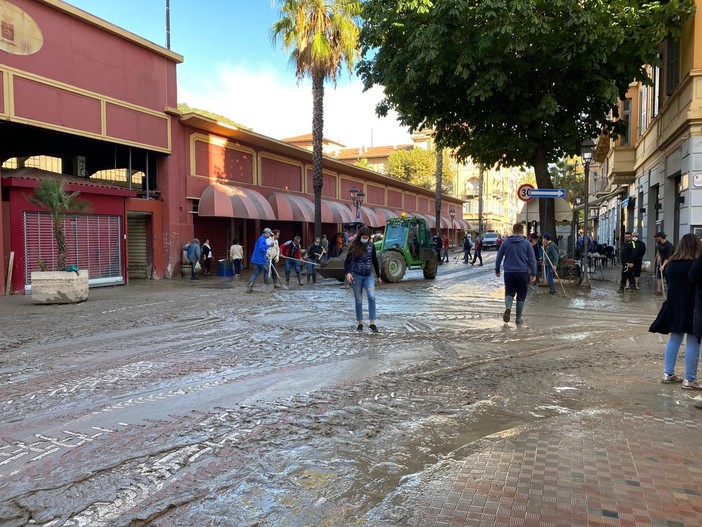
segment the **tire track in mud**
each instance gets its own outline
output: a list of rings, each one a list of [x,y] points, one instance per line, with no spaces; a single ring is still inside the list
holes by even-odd
[[[479,401],[500,400],[507,378],[511,387],[535,378],[545,382],[553,372],[589,367],[598,362],[625,362],[610,343],[568,363],[556,354],[573,354],[573,339],[555,335],[558,344],[544,351],[541,328],[503,328],[495,323],[500,303],[491,292],[485,295],[472,286],[472,294],[453,297],[483,302],[479,307],[467,303],[454,311],[445,307],[445,299],[432,297],[442,288],[434,284],[433,289],[411,295],[419,307],[408,317],[406,293],[388,288],[380,335],[354,335],[347,306],[343,313],[325,304],[312,313],[287,313],[277,302],[290,298],[290,293],[264,297],[259,307],[246,311],[218,308],[204,325],[178,327],[177,316],[187,319],[193,311],[175,312],[174,333],[152,342],[147,331],[123,345],[147,350],[151,341],[155,349],[137,357],[154,365],[130,378],[126,371],[110,385],[96,385],[102,399],[91,399],[90,371],[55,364],[56,371],[67,371],[74,379],[46,379],[42,390],[61,388],[55,393],[38,390],[33,399],[48,400],[47,407],[56,411],[54,425],[105,408],[110,411],[163,402],[164,415],[137,423],[122,421],[85,431],[66,426],[61,434],[34,436],[35,441],[17,441],[5,434],[0,449],[0,461],[27,452],[4,465],[13,471],[0,476],[0,488],[7,499],[0,502],[0,518],[34,519],[41,525],[156,525],[195,524],[233,510],[222,524],[317,525],[337,515],[349,525],[367,516],[402,481],[466,443],[461,431],[477,423],[471,408]],[[304,372],[309,365],[333,365],[350,357],[391,356],[426,345],[434,353],[373,376],[296,395],[223,408],[206,408],[171,416],[169,401],[198,390],[216,390],[224,385],[222,371],[232,383],[250,376],[265,380],[268,372]],[[533,418],[523,409],[498,420],[497,427],[511,427]],[[483,321],[486,326],[467,338],[459,331],[466,320]],[[551,396],[552,406],[575,407],[580,403],[564,394]],[[603,334],[589,332],[576,339],[579,348],[601,341]],[[118,369],[116,357],[92,365],[93,372],[108,366]],[[109,348],[109,334],[101,346],[99,337],[85,351]],[[329,297],[349,302],[348,294],[334,290]],[[321,293],[317,290],[301,294],[303,302]],[[509,353],[517,341],[524,355]],[[110,400],[115,409],[95,403]],[[69,341],[58,348],[70,352]],[[51,399],[63,398],[62,407]],[[274,318],[277,324],[260,325]],[[41,473],[41,488],[34,482]],[[290,333],[299,338],[285,341]],[[626,334],[623,329],[609,337]]]

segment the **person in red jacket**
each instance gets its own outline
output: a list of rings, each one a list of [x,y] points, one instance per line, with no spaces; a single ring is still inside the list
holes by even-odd
[[[300,244],[301,240],[300,236],[295,236],[294,239],[285,242],[281,247],[281,252],[285,259],[285,281],[286,285],[289,285],[290,273],[291,269],[294,268],[298,279],[298,284],[302,286],[301,273],[301,269],[300,262],[302,261],[301,246]]]

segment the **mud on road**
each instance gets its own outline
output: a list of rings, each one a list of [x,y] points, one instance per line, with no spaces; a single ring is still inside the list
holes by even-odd
[[[72,306],[32,306],[26,297],[0,298],[0,525],[87,526],[350,526],[412,525],[412,508],[423,491],[422,474],[457,452],[478,447],[480,438],[569,412],[634,404],[626,391],[642,377],[659,378],[663,340],[645,332],[660,302],[645,291],[617,298],[613,282],[599,282],[590,293],[573,290],[554,299],[543,291],[529,294],[525,327],[503,325],[501,283],[491,272],[491,255],[482,268],[450,263],[439,268],[439,278],[428,282],[412,271],[403,282],[378,287],[378,335],[355,333],[352,293],[330,279],[319,284],[245,295],[241,284],[218,278],[189,282],[145,282],[119,288],[91,290],[89,302]]]

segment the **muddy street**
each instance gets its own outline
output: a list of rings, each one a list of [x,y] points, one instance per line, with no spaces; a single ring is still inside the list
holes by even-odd
[[[27,297],[13,296],[0,301],[0,526],[348,526],[421,525],[415,508],[446,461],[480,449],[482,439],[573,414],[624,408],[639,412],[690,412],[687,418],[700,420],[689,401],[694,395],[660,385],[664,338],[646,332],[662,301],[648,290],[616,295],[616,270],[608,270],[589,292],[570,288],[551,298],[546,287],[529,293],[524,326],[504,325],[501,280],[493,275],[494,253],[489,253],[482,268],[451,262],[440,267],[436,281],[422,279],[421,271],[410,271],[403,282],[378,286],[378,335],[355,332],[352,293],[333,280],[264,294],[260,281],[254,294],[244,294],[244,284],[214,277],[196,282],[150,281],[123,287],[91,290],[89,302],[68,306],[32,306]]]

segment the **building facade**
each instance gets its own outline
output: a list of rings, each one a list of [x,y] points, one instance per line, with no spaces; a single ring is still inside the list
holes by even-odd
[[[620,103],[620,116],[629,123],[628,133],[615,141],[602,137],[597,145],[596,160],[600,163],[599,171],[591,174],[590,185],[595,190],[593,208],[589,211],[591,228],[596,236],[620,245],[624,231],[638,231],[647,245],[646,259],[654,260],[655,232],[664,231],[674,245],[686,233],[702,234],[702,39],[697,36],[702,29],[702,5],[697,1],[697,10],[693,18],[687,21],[680,41],[668,41],[661,47],[661,66],[648,68],[653,85],[631,84],[625,100]]]
[[[192,113],[182,115],[177,109],[177,65],[184,60],[181,56],[59,0],[0,0],[2,27],[0,35],[0,241],[2,291],[22,292],[31,286],[30,272],[39,268],[38,259],[52,260],[52,241],[46,237],[46,214],[22,196],[31,193],[41,177],[64,178],[69,191],[78,191],[91,205],[91,213],[65,215],[64,222],[72,231],[69,253],[79,267],[91,270],[91,286],[123,283],[136,278],[180,278],[182,246],[194,237],[211,239],[215,259],[225,258],[232,237],[241,238],[249,255],[254,241],[264,227],[279,227],[285,237],[300,233],[309,244],[314,216],[311,151]],[[343,222],[356,219],[349,192],[354,188],[365,192],[365,202],[360,211],[362,221],[375,228],[383,227],[387,218],[404,212],[423,215],[434,228],[434,193],[340,161],[328,155],[324,158],[322,219],[324,233],[333,235]],[[461,200],[446,195],[441,204],[441,230],[451,228],[449,209],[461,207]]]

